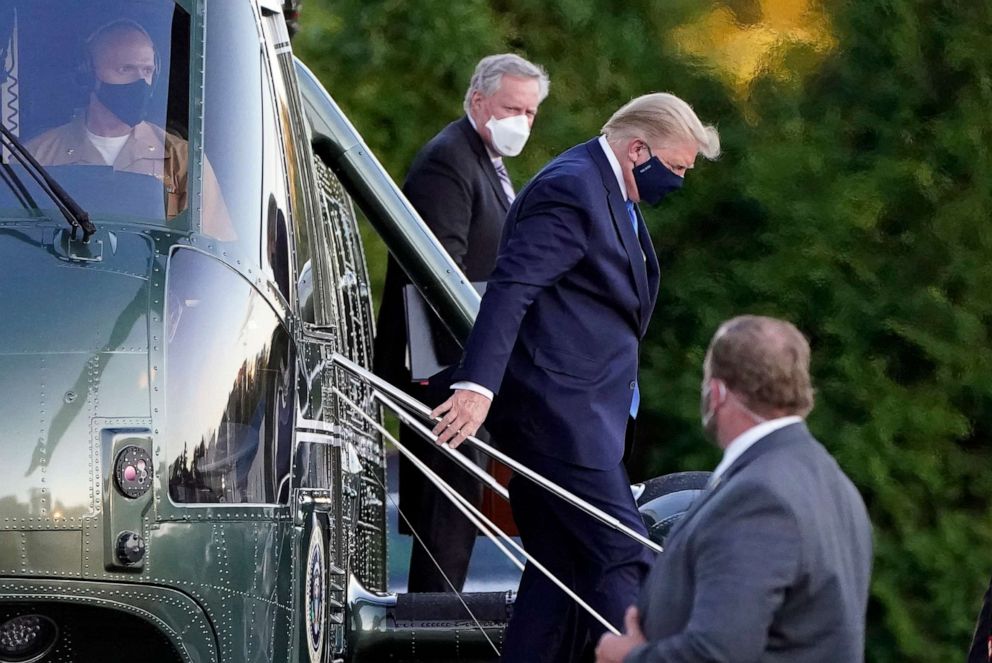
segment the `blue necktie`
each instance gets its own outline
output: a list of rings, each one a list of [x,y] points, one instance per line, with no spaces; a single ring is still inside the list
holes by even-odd
[[[631,417],[636,417],[639,407],[639,386],[635,381],[632,399],[630,405],[629,413]],[[633,227],[636,236],[638,234],[638,222],[636,213],[634,203],[628,199],[625,203],[627,211]]]
[[[633,227],[635,234],[635,236],[639,234],[638,231],[638,224],[637,215],[635,209],[634,203],[628,199],[625,202],[627,211]]]

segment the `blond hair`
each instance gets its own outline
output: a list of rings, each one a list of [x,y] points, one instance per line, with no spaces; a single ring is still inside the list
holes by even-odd
[[[813,409],[814,395],[809,372],[810,346],[800,331],[789,322],[769,317],[745,315],[724,322],[713,337],[706,355],[705,370],[708,377],[723,380],[727,388],[739,396],[750,409],[763,416],[777,416],[782,413],[804,416]]]
[[[702,123],[689,104],[671,93],[652,93],[635,98],[616,111],[602,128],[602,132],[610,143],[637,138],[658,142],[693,142],[704,157],[711,160],[716,159],[720,152],[720,140],[716,128]]]

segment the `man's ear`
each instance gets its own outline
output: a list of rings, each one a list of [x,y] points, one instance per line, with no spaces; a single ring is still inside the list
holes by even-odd
[[[485,98],[479,89],[472,92],[470,103],[470,107],[473,111],[477,111]]]
[[[710,387],[710,401],[713,406],[720,405],[724,403],[727,397],[727,389],[725,383],[720,379],[711,378]]]
[[[643,141],[637,138],[627,139],[626,148],[626,153],[631,162],[636,164],[639,157],[639,154],[642,149]]]

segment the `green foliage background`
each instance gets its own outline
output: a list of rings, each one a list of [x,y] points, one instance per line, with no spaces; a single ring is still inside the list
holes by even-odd
[[[869,616],[868,659],[877,662],[963,660],[983,590],[992,570],[990,435],[992,431],[992,225],[992,170],[990,112],[992,105],[992,10],[988,1],[898,0],[827,2],[823,7],[834,42],[825,53],[796,39],[768,52],[768,71],[736,87],[707,60],[677,45],[677,30],[714,10],[731,12],[745,30],[759,23],[772,0],[416,0],[307,0],[295,49],[323,81],[398,182],[419,146],[461,113],[461,101],[474,64],[484,55],[510,49],[547,66],[553,83],[526,151],[509,165],[519,185],[556,153],[592,136],[619,105],[644,91],[671,90],[690,101],[704,120],[719,125],[725,152],[718,162],[698,163],[684,190],[647,216],[662,265],[661,293],[645,351],[640,456],[632,466],[633,478],[678,470],[711,468],[719,457],[700,434],[698,407],[700,366],[707,342],[720,321],[746,311],[793,319],[812,341],[818,402],[809,424],[861,489],[875,525],[876,559]],[[369,235],[370,264],[381,285],[385,248]]]

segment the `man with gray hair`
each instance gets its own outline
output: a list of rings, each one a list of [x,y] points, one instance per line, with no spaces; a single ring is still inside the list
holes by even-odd
[[[646,536],[622,460],[639,406],[638,367],[640,342],[646,332],[658,291],[659,265],[637,202],[657,203],[680,186],[699,153],[715,159],[720,143],[714,128],[704,126],[686,102],[671,94],[657,93],[640,96],[619,109],[602,128],[603,135],[568,150],[548,164],[519,194],[508,215],[496,265],[462,359],[453,376],[454,394],[433,413],[444,416],[435,429],[441,441],[456,446],[480,427],[493,405],[487,425],[504,451]],[[625,609],[632,601],[652,559],[641,545],[523,479],[514,476],[509,485],[513,514],[526,549],[612,624],[620,627]],[[565,595],[530,564],[524,571],[502,654],[505,661],[575,661],[587,656],[605,627],[573,609]]]
[[[865,621],[872,556],[871,526],[860,494],[826,450],[813,438],[803,421],[814,405],[809,371],[810,351],[807,341],[792,324],[773,318],[743,315],[720,325],[704,360],[701,407],[703,429],[725,452],[706,489],[671,532],[642,592],[638,606],[628,609],[625,636],[604,635],[597,649],[597,663],[649,663],[705,661],[816,663],[826,661],[863,662]]]
[[[513,53],[486,56],[477,65],[464,99],[465,116],[444,128],[420,150],[409,171],[402,191],[471,282],[485,282],[493,269],[504,220],[515,193],[503,159],[518,155],[524,147],[539,106],[548,94],[549,80],[544,70]],[[438,592],[462,590],[477,529],[405,459],[400,460],[400,504],[409,523],[401,520],[400,531],[415,534],[409,572],[408,592]],[[445,370],[421,384],[413,384],[407,362],[403,291],[409,280],[392,257],[388,266],[375,347],[375,372],[433,407],[447,398],[449,382]],[[482,491],[477,482],[407,427],[401,427],[400,439],[437,473],[478,506]],[[436,317],[431,319],[430,335],[439,364],[454,364],[462,350]],[[476,450],[464,450],[466,454],[481,463]]]

